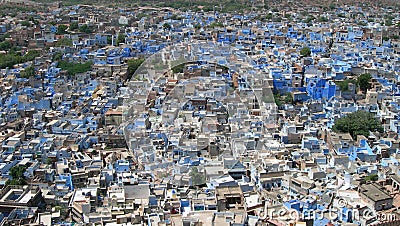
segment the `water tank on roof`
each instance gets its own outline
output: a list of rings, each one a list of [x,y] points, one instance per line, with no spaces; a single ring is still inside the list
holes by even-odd
[[[345,185],[349,187],[350,185],[351,187],[352,180],[352,176],[348,173],[346,172],[344,176]]]

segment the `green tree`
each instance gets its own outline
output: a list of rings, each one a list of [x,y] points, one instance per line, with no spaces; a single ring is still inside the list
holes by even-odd
[[[125,43],[125,41],[126,35],[121,33],[119,34],[118,35],[116,41],[116,45],[119,45],[121,43]]]
[[[164,23],[163,25],[163,29],[166,30],[171,30],[171,25],[168,23]]]
[[[136,16],[137,20],[141,20],[143,18],[149,16],[147,14],[143,13],[140,13],[136,14]]]
[[[293,104],[294,101],[292,96],[291,93],[287,92],[289,93],[287,93],[283,96],[282,96],[278,93],[273,94],[273,97],[276,105],[279,107],[285,104]]]
[[[63,25],[59,25],[57,29],[57,33],[56,34],[60,35],[69,33],[66,31],[68,27],[68,26],[61,24]]]
[[[369,89],[371,88],[371,84],[370,81],[372,77],[370,74],[367,73],[359,75],[358,79],[357,77],[357,82],[360,88],[363,92],[365,92]]]
[[[10,42],[8,41],[3,41],[1,42],[0,43],[0,50],[5,51],[6,51],[10,50],[12,46]]]
[[[303,47],[300,51],[300,55],[303,57],[307,57],[311,56],[311,51],[309,47]]]
[[[325,17],[321,16],[320,18],[319,16],[319,22],[328,22],[328,19]]]
[[[54,207],[55,211],[60,211],[61,218],[64,219],[65,219],[67,214],[68,214],[68,209],[61,206],[56,206]]]
[[[22,21],[19,23],[23,26],[30,27],[31,25],[32,24],[28,21]]]
[[[100,153],[98,151],[94,149],[95,150],[92,150],[91,154],[93,155],[91,156],[96,156]]]
[[[212,22],[209,26],[212,28],[219,27],[223,27],[223,24],[220,22]]]
[[[77,22],[74,22],[70,24],[69,29],[70,31],[74,31],[78,29],[79,27]]]
[[[86,24],[83,25],[79,27],[79,31],[83,33],[91,33],[92,31],[88,25]]]
[[[173,73],[183,73],[185,65],[186,64],[181,64],[174,66],[172,69]]]
[[[53,61],[58,61],[62,60],[63,53],[59,52],[58,52],[54,54],[52,58]]]
[[[9,174],[12,178],[12,179],[7,181],[6,184],[7,185],[26,185],[27,183],[25,179],[24,172],[25,174],[26,168],[25,166],[15,166],[10,169]]]
[[[279,17],[274,17],[273,20],[273,22],[281,22],[282,20],[282,18],[278,16]]]
[[[192,167],[191,171],[190,171],[189,175],[192,179],[192,185],[200,185],[206,183],[206,181],[204,175],[201,173],[199,171],[197,167]]]
[[[306,17],[308,18],[304,20],[306,21],[303,22],[308,23],[309,23],[313,21],[315,19],[317,19],[313,16],[308,16],[310,17]]]
[[[283,105],[283,102],[281,100],[281,95],[278,93],[273,95],[274,97],[275,104],[279,107]]]
[[[36,50],[29,50],[23,57],[22,62],[26,62],[34,60],[36,57],[40,56],[40,52]]]
[[[357,84],[357,81],[349,79],[342,81],[338,81],[334,83],[338,86],[339,86],[340,90],[343,91],[348,91],[348,87],[349,83],[356,84]]]
[[[378,176],[377,174],[373,174],[366,176],[362,178],[362,180],[364,183],[368,181],[377,181],[379,177]]]
[[[36,57],[40,56],[40,52],[35,50],[29,50],[28,53],[23,56],[22,57],[20,52],[16,52],[18,51],[18,47],[12,47],[7,54],[0,54],[0,68],[4,69],[5,68],[9,67],[10,68],[17,64],[23,63],[34,60]]]
[[[367,23],[363,21],[359,21],[357,24],[357,25],[362,26],[367,26]]]
[[[35,70],[34,66],[30,66],[26,68],[25,67],[24,71],[21,72],[21,77],[23,78],[27,78],[34,77],[36,73],[35,74]]]
[[[356,139],[357,135],[363,135],[368,137],[370,131],[375,132],[383,132],[383,128],[380,121],[376,118],[374,114],[366,111],[358,111],[353,113],[352,113],[345,116],[336,120],[334,125],[332,129],[336,132],[349,133],[353,139]]]
[[[9,34],[3,34],[5,35],[0,35],[0,42],[2,42],[6,40],[6,38],[9,38]]]
[[[304,10],[300,12],[303,17],[305,17],[309,15],[309,12]]]
[[[60,61],[57,66],[63,70],[66,70],[70,75],[74,75],[79,73],[83,73],[91,70],[92,66],[92,62],[89,62],[91,61],[82,64],[80,63],[76,63],[64,61]]]
[[[293,98],[291,94],[292,93],[286,93],[286,95],[284,101],[286,104],[290,104],[293,103]]]
[[[29,16],[28,20],[34,23],[35,24],[39,21],[35,20],[36,19],[32,16]]]
[[[72,46],[73,44],[72,40],[69,38],[64,38],[66,37],[62,38],[58,40],[57,41],[55,45],[57,47],[68,46]]]
[[[130,78],[136,71],[139,67],[145,60],[141,58],[137,59],[131,59],[127,61],[128,69],[128,74]]]

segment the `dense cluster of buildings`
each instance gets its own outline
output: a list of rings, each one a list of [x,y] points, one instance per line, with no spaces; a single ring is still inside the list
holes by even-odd
[[[295,8],[286,3],[269,10],[254,9],[243,14],[218,12],[222,6],[214,7],[213,11],[181,11],[170,8],[116,8],[84,5],[64,6],[60,3],[44,5],[32,2],[18,3],[4,2],[0,18],[0,63],[4,66],[15,52],[22,58],[34,52],[39,55],[32,60],[19,60],[11,67],[5,65],[0,72],[0,225],[226,225],[400,225],[400,141],[400,14],[398,8],[343,5]],[[381,123],[383,130],[369,131],[368,135],[354,135],[332,130],[336,120],[358,111],[369,111]],[[363,90],[357,82],[361,74],[372,75],[367,88]],[[132,66],[139,59],[146,59],[139,68]],[[83,65],[90,65],[87,70],[75,69]]]

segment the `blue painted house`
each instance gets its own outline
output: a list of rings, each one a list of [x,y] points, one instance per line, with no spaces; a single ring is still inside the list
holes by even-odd
[[[336,95],[336,84],[332,81],[330,81],[326,79],[316,77],[318,78],[308,78],[306,79],[307,87],[307,92],[310,97],[314,100],[319,100],[324,99],[328,100]]]

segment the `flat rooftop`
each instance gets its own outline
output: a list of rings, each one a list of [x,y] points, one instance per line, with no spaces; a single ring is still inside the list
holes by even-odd
[[[378,201],[382,200],[391,199],[392,197],[383,190],[373,184],[366,184],[361,186],[362,192],[364,194],[370,199],[375,202]]]

